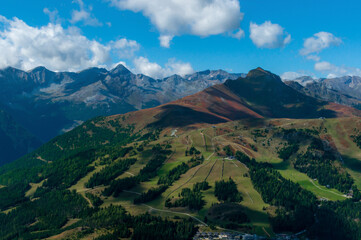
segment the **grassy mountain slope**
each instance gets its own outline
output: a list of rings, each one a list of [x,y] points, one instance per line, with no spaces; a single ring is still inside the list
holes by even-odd
[[[361,111],[353,108],[316,99],[305,95],[284,84],[278,76],[259,68],[249,72],[245,78],[240,78],[236,80],[228,80],[223,84],[210,87],[200,92],[160,106],[150,109],[143,110],[126,114],[129,118],[128,123],[136,122],[140,128],[148,126],[163,127],[179,127],[190,126],[204,123],[213,124],[243,119],[254,118],[314,118],[325,117],[329,118],[334,117],[344,117],[361,116]]]
[[[276,76],[257,68],[245,78],[209,88],[202,92],[159,107],[115,116],[96,118],[51,141],[32,153],[0,169],[0,239],[11,239],[18,236],[24,239],[62,238],[89,239],[104,235],[136,239],[160,231],[149,231],[166,225],[170,230],[174,221],[178,225],[173,232],[182,235],[193,232],[196,224],[203,230],[217,229],[222,232],[226,228],[270,237],[279,232],[300,232],[304,230],[307,237],[326,239],[338,234],[347,239],[356,239],[360,237],[360,201],[360,150],[350,135],[356,135],[361,123],[357,110],[316,100],[302,95],[295,95],[293,90],[279,82]],[[148,213],[152,216],[169,217],[172,223],[141,214]],[[344,118],[322,119],[326,113],[336,116],[348,116]],[[178,218],[191,218],[191,222],[181,222]],[[302,112],[312,105],[309,113]],[[182,239],[173,235],[169,238]]]

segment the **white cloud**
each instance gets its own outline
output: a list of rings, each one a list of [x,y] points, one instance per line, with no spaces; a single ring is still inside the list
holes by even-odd
[[[152,62],[150,62],[147,58],[143,57],[138,57],[140,58],[136,58],[133,62],[135,67],[133,70],[134,72],[143,74],[151,77],[160,79],[174,74],[177,74],[182,76],[193,73],[194,71],[190,63],[185,63],[177,61],[174,59],[170,59],[167,64],[163,67],[162,68],[159,64]]]
[[[169,47],[171,39],[175,36],[186,34],[188,34],[205,37],[207,36],[235,32],[233,36],[237,38],[242,37],[242,31],[240,31],[240,23],[243,18],[243,13],[240,12],[240,5],[238,0],[108,0],[115,6],[122,10],[130,10],[136,12],[142,12],[144,16],[148,17],[152,23],[157,28],[161,35],[160,40],[161,45],[165,47]]]
[[[169,73],[168,76],[173,74],[177,74],[181,76],[184,76],[188,74],[194,73],[194,69],[192,67],[190,63],[185,63],[178,61],[175,60],[177,59],[171,58],[166,65],[166,68]]]
[[[314,67],[316,71],[322,71],[320,72],[328,71],[332,71],[330,70],[335,69],[336,66],[335,66],[328,62],[324,61],[323,62],[319,62],[315,63],[315,66]]]
[[[286,72],[284,73],[280,76],[282,80],[293,80],[303,76],[305,75],[297,72]]]
[[[92,8],[90,7],[87,9],[82,0],[76,0],[72,2],[79,4],[80,9],[78,10],[73,10],[72,13],[72,17],[70,21],[70,22],[74,24],[74,23],[83,22],[84,25],[93,26],[102,26],[103,24],[96,18],[91,14]]]
[[[115,53],[116,52],[118,57],[121,58],[130,58],[134,56],[134,53],[140,49],[140,45],[135,41],[133,40],[129,40],[125,38],[123,38],[113,42],[113,41],[109,43],[109,45],[112,49]]]
[[[163,35],[159,37],[160,43],[161,46],[167,48],[171,47],[170,46],[170,44],[171,40],[175,37],[172,35]]]
[[[44,66],[52,70],[59,71],[75,71],[94,66],[106,66],[111,63],[113,51],[119,56],[123,54],[131,54],[140,47],[136,42],[123,39],[105,44],[100,43],[94,40],[90,40],[81,34],[78,29],[73,27],[65,29],[59,24],[48,23],[48,25],[40,27],[33,27],[16,18],[9,20],[0,15],[0,23],[3,27],[0,30],[0,50],[1,54],[0,61],[0,68],[11,66],[26,70],[39,66]]]
[[[332,78],[344,76],[361,76],[361,69],[357,68],[342,66],[337,66],[328,62],[324,61],[322,62],[317,62],[314,67],[316,71],[323,72],[321,73],[327,74],[327,78]]]
[[[327,32],[318,32],[311,37],[304,40],[303,48],[299,51],[300,55],[305,56],[307,59],[315,61],[314,69],[317,71],[327,75],[327,78],[332,78],[344,76],[348,75],[355,76],[353,75],[361,76],[361,70],[357,68],[348,67],[344,66],[337,66],[326,61],[322,61],[318,54],[324,50],[333,46],[337,46],[341,44],[342,40],[331,33]]]
[[[315,56],[318,57],[315,55],[310,55],[311,54],[317,54],[321,52],[323,50],[332,46],[337,46],[341,44],[342,40],[339,38],[335,37],[332,33],[324,32],[320,32],[313,35],[313,36],[304,40],[303,48],[300,50],[300,54],[304,56],[309,55],[307,58],[311,59]],[[319,61],[319,59],[315,61]]]
[[[113,64],[108,67],[108,70],[111,70],[115,68],[119,65],[122,65],[129,70],[130,68],[127,64],[127,63],[123,61],[119,61],[119,62]]]
[[[267,21],[260,25],[250,22],[250,37],[253,42],[257,47],[262,48],[281,48],[287,45],[291,40],[291,35],[285,32],[283,28],[279,25],[277,24],[273,24],[269,21]]]
[[[47,16],[48,14],[49,19],[51,23],[60,23],[60,19],[58,14],[58,10],[56,10],[56,9],[52,11],[47,8],[44,8],[43,11]]]
[[[321,58],[317,55],[311,55],[313,54],[309,55],[306,57],[308,60],[312,60],[317,62],[320,61]]]
[[[241,29],[240,29],[234,33],[230,33],[231,36],[235,38],[240,39],[244,37],[245,36],[245,32]]]
[[[141,57],[137,58],[133,61],[135,68],[134,71],[137,73],[141,73],[148,76],[155,78],[163,78],[164,76],[164,71],[161,66],[156,63],[152,62],[150,62],[147,58]]]

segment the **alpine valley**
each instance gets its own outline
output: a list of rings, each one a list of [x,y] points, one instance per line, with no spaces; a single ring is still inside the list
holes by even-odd
[[[307,91],[296,82],[285,84],[278,76],[260,68],[252,70],[246,75],[234,75],[219,71],[206,71],[184,77],[174,76],[159,81],[142,75],[134,75],[121,65],[109,72],[103,69],[91,69],[76,73],[53,73],[41,67],[27,73],[9,68],[2,71],[1,88],[4,107],[4,123],[12,125],[16,134],[20,128],[14,121],[38,133],[37,137],[45,141],[66,127],[73,125],[75,120],[81,121],[96,115],[110,115],[90,119],[71,130],[54,138],[34,151],[0,168],[0,239],[182,239],[192,239],[199,229],[204,232],[233,232],[240,237],[251,234],[260,239],[361,239],[361,131],[361,111],[355,108],[326,100],[324,95],[315,94],[324,91]],[[45,111],[48,107],[54,114],[45,116],[43,121],[49,122],[53,118],[52,132],[34,130],[40,129],[44,122],[17,117],[21,114],[34,117],[31,111]],[[341,87],[334,90],[338,95],[353,97]],[[29,132],[24,136],[18,133],[24,139],[35,138]],[[12,88],[10,84],[18,84],[23,88]],[[23,147],[34,148],[25,141]]]

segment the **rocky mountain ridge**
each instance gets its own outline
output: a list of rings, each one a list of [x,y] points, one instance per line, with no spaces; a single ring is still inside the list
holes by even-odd
[[[121,64],[109,71],[102,68],[90,68],[77,73],[71,72],[53,72],[43,67],[39,67],[27,72],[10,67],[0,70],[0,104],[7,115],[11,116],[12,122],[18,126],[17,130],[23,129],[24,133],[22,135],[26,136],[30,135],[37,139],[31,148],[27,147],[28,143],[21,141],[15,141],[25,144],[20,152],[16,146],[8,147],[10,153],[0,157],[4,162],[8,162],[28,152],[23,149],[33,149],[41,145],[41,142],[45,142],[62,133],[70,130],[87,120],[97,116],[105,116],[124,113],[157,106],[195,93],[215,84],[219,84],[229,79],[235,79],[243,75],[228,73],[222,70],[213,71],[209,70],[184,76],[175,75],[162,79],[154,79],[142,74],[134,74]],[[2,141],[13,143],[8,138],[8,134],[2,134]],[[15,139],[22,134],[15,136],[9,136]]]
[[[140,74],[134,74],[122,65],[118,66],[110,71],[102,68],[91,68],[77,73],[67,72],[52,72],[43,67],[38,67],[30,71],[26,72],[10,67],[0,71],[0,102],[13,117],[18,122],[41,139],[46,141],[82,122],[96,116],[117,114],[157,106],[200,91],[212,85],[221,83],[228,79],[235,79],[242,75],[228,73],[222,70],[197,72],[183,77],[175,75],[162,79],[156,79]]]
[[[354,107],[360,109],[361,105],[361,77],[355,76],[345,76],[343,77],[327,79],[313,79],[313,82],[311,77],[302,77],[291,81],[285,80],[284,81],[286,84],[300,92],[310,96],[314,97],[328,101],[334,102],[345,105]]]

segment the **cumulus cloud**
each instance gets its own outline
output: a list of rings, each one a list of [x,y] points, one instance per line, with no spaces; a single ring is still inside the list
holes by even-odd
[[[322,62],[317,62],[314,67],[316,71],[323,71],[321,72],[327,71],[331,71],[337,67],[328,62],[324,61]]]
[[[194,71],[190,63],[185,63],[178,61],[174,59],[170,59],[167,64],[163,67],[158,64],[154,62],[150,62],[148,58],[142,57],[138,57],[140,58],[136,58],[133,62],[135,67],[133,70],[134,72],[143,74],[151,77],[160,79],[174,74],[177,74],[182,76],[193,73]]]
[[[93,26],[102,26],[103,24],[96,18],[91,14],[92,8],[93,7],[89,7],[87,8],[84,4],[82,0],[76,0],[72,2],[74,2],[78,4],[80,8],[79,10],[73,10],[72,13],[72,17],[70,21],[70,22],[74,24],[74,23],[83,22],[84,25]]]
[[[318,61],[319,61],[319,59],[317,55],[309,55],[312,54],[317,54],[321,52],[323,50],[332,46],[336,46],[340,45],[342,42],[341,38],[335,37],[332,33],[326,32],[321,32],[314,34],[312,37],[305,39],[303,46],[304,47],[300,50],[300,54],[304,56],[308,55],[308,59],[312,59]]]
[[[26,70],[39,66],[44,66],[52,70],[59,71],[75,71],[94,66],[106,66],[111,63],[113,51],[118,55],[132,53],[138,49],[139,45],[134,41],[123,39],[105,44],[100,43],[94,40],[91,40],[82,35],[77,28],[72,27],[65,29],[59,24],[50,23],[41,27],[33,27],[16,18],[10,20],[0,15],[0,24],[2,27],[0,30],[0,50],[1,54],[0,63],[0,68],[11,66]]]
[[[260,25],[250,22],[250,37],[253,42],[257,47],[262,48],[281,48],[287,45],[291,40],[291,35],[285,32],[283,27],[279,26],[281,25],[271,23],[270,21],[267,21]]]
[[[284,73],[280,76],[282,80],[293,80],[303,76],[305,75],[298,72],[286,72]]]
[[[325,74],[327,74],[327,78],[332,78],[344,76],[361,76],[361,69],[357,68],[342,66],[337,66],[328,62],[324,61],[323,62],[319,62],[315,63],[314,69]]]
[[[145,16],[149,18],[153,25],[157,28],[160,33],[160,42],[162,47],[169,47],[173,37],[185,34],[189,34],[204,37],[212,35],[216,35],[226,33],[233,33],[232,37],[239,38],[243,36],[240,30],[240,23],[243,18],[243,13],[240,12],[240,5],[238,0],[150,0],[108,0],[115,6],[122,10],[130,10],[136,12],[140,12]]]
[[[175,37],[172,35],[163,35],[159,37],[160,44],[162,47],[169,48],[170,46],[170,44],[171,40]]]
[[[134,56],[134,53],[140,49],[140,44],[133,40],[129,40],[125,38],[123,38],[116,41],[112,41],[108,44],[111,48],[117,55],[120,58],[130,58]]]
[[[348,67],[344,66],[337,66],[326,61],[322,61],[318,54],[324,50],[333,46],[337,46],[341,44],[342,40],[331,33],[327,32],[318,32],[311,37],[304,40],[303,48],[299,51],[300,55],[305,56],[307,59],[315,61],[314,69],[319,72],[322,72],[323,74],[327,74],[327,78],[331,78],[343,76],[348,75],[355,76],[353,75],[360,76],[361,74],[361,70],[357,68]]]

